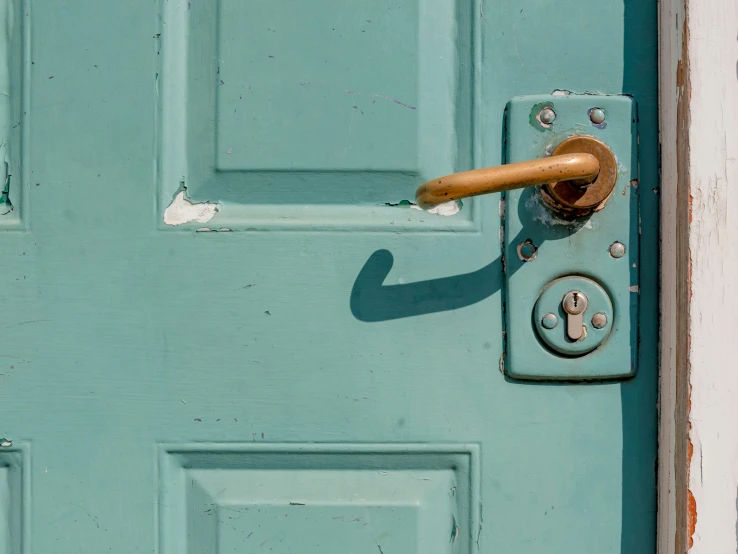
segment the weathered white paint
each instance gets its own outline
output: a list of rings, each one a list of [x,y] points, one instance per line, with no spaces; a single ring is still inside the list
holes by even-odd
[[[164,213],[164,223],[175,226],[191,222],[205,223],[211,220],[217,211],[217,204],[208,202],[200,203],[194,203],[187,199],[184,191],[180,191],[169,206]]]
[[[734,0],[667,0],[661,4],[662,214],[662,306],[660,491],[659,496],[660,553],[669,554],[680,550],[677,535],[685,526],[689,535],[692,516],[697,516],[691,552],[710,554],[738,552],[738,378],[735,321],[738,310],[738,138],[738,7]],[[679,439],[687,432],[694,454],[679,452]],[[688,251],[680,252],[678,240],[688,233]],[[685,367],[680,367],[679,348],[687,345]],[[689,114],[677,109],[680,98],[688,101]],[[687,195],[676,196],[677,182],[686,185]],[[676,291],[686,282],[689,289],[682,300]],[[680,479],[686,471],[688,491],[681,491]],[[689,426],[680,425],[680,414],[687,410]],[[686,5],[687,33],[681,37],[685,11],[682,4]],[[676,65],[685,55],[678,79]],[[686,50],[682,51],[682,37],[686,42]],[[679,128],[687,120],[687,129]]]
[[[698,554],[733,553],[737,552],[738,490],[738,385],[736,315],[738,311],[738,143],[738,6],[734,0],[693,0],[688,3],[689,54],[691,83],[690,170],[691,217],[689,245],[692,274],[692,292],[689,310],[691,386],[690,437],[694,449],[689,472],[689,487],[695,499],[697,517],[693,549]]]

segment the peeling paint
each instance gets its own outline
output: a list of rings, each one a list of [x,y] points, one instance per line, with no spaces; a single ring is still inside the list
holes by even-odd
[[[626,196],[629,186],[635,191],[637,189],[638,185],[638,180],[632,180],[627,184],[625,185],[622,191],[622,196]]]
[[[185,197],[185,191],[181,190],[176,196],[164,213],[164,223],[168,225],[176,226],[192,222],[205,223],[211,220],[215,215],[218,210],[217,204],[208,202],[198,203],[193,203]]]
[[[459,213],[461,209],[461,203],[457,201],[451,201],[437,206],[428,210],[427,209],[428,213],[434,214],[442,216],[451,216],[455,215]],[[410,208],[423,211],[420,207],[415,204],[411,204]]]
[[[408,200],[404,199],[405,200],[401,200],[398,202],[385,202],[385,206],[392,207],[405,207],[403,208],[410,207],[416,204]]]

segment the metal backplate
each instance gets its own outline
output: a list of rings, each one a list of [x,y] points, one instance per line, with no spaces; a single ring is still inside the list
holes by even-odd
[[[504,203],[504,249],[506,278],[506,302],[505,311],[507,347],[503,365],[505,374],[518,379],[592,380],[630,377],[636,373],[638,333],[638,253],[639,233],[637,140],[635,103],[630,97],[568,94],[518,97],[508,103],[506,118],[507,163],[512,163],[547,156],[562,140],[577,135],[592,136],[607,144],[617,158],[618,176],[614,191],[602,209],[580,217],[565,216],[550,208],[541,195],[540,186],[506,192]],[[555,279],[572,274],[588,277],[600,284],[612,298],[614,312],[611,333],[605,342],[588,354],[576,357],[563,355],[543,344],[534,328],[533,315],[536,302],[543,290]],[[531,241],[537,249],[536,255],[525,262],[519,254],[519,244]],[[556,117],[551,125],[542,124],[538,115],[546,106],[554,110]],[[617,259],[610,254],[610,245],[620,241],[625,247],[625,254]],[[603,123],[592,123],[590,113],[593,108],[603,109],[606,117]]]

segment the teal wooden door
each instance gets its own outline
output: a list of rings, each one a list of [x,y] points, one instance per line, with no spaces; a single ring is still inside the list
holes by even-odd
[[[127,0],[1,0],[0,142],[9,172],[0,219],[2,340],[0,386],[0,553],[399,553],[647,553],[655,550],[655,484],[657,351],[657,209],[656,2],[621,0],[542,2],[535,0]],[[500,196],[479,197],[435,215],[410,206],[417,185],[436,176],[505,162],[505,107],[512,98],[558,90],[631,96],[638,106],[640,246],[640,344],[635,378],[588,383],[514,380],[500,371],[505,359]]]

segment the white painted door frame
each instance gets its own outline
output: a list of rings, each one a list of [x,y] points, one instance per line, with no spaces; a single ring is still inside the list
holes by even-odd
[[[681,554],[690,549],[698,554],[738,553],[738,337],[735,314],[738,309],[738,4],[733,0],[660,0],[661,218],[661,341],[659,480],[659,554]]]

